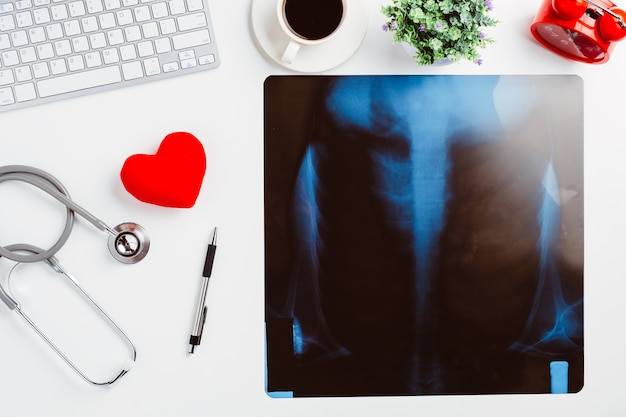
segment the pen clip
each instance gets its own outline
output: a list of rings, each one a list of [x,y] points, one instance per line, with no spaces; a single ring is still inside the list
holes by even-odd
[[[204,329],[204,324],[206,321],[206,315],[208,308],[207,306],[204,306],[204,309],[202,309],[202,317],[200,320],[200,327],[198,335],[198,342],[200,342],[200,338],[202,337],[202,332]]]

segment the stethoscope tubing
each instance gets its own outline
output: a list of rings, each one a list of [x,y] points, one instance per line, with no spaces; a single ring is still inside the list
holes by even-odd
[[[9,165],[0,167],[0,182],[13,181],[21,181],[32,185],[40,189],[56,199],[66,206],[67,212],[65,224],[62,232],[58,240],[48,249],[36,254],[24,254],[8,250],[4,247],[0,246],[0,255],[17,262],[39,262],[50,258],[59,251],[69,238],[73,227],[75,214],[76,213],[91,223],[101,231],[106,231],[115,236],[114,231],[102,221],[80,206],[71,199],[68,191],[59,180],[49,173],[38,168],[21,165]]]

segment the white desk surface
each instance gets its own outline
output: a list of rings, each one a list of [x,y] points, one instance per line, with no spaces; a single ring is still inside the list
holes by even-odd
[[[609,63],[597,66],[568,61],[540,47],[530,35],[529,27],[541,0],[496,0],[494,14],[502,22],[490,32],[498,41],[483,52],[484,66],[465,63],[442,67],[417,67],[399,45],[391,45],[390,35],[380,29],[385,18],[378,12],[383,1],[368,0],[370,24],[362,46],[348,62],[324,74],[579,74],[584,79],[585,109],[586,250],[585,287],[585,388],[577,395],[395,397],[391,398],[271,399],[264,393],[263,82],[268,75],[293,74],[265,57],[255,44],[250,22],[251,0],[209,1],[223,65],[216,70],[21,110],[0,114],[0,165],[25,164],[48,170],[63,182],[77,202],[111,225],[134,220],[146,227],[152,238],[152,250],[144,261],[132,267],[115,263],[106,250],[106,235],[79,219],[70,240],[58,257],[129,334],[138,348],[137,363],[130,373],[110,388],[90,387],[70,371],[16,315],[0,305],[0,414],[6,416],[260,416],[449,416],[545,415],[549,411],[561,416],[625,415],[626,363],[624,359],[626,310],[624,300],[626,269],[624,244],[626,200],[626,149],[623,99],[626,95],[626,43],[617,46]],[[193,132],[205,145],[208,167],[199,199],[192,209],[169,209],[140,203],[124,190],[118,176],[124,159],[135,153],[153,153],[165,134],[177,131]],[[48,246],[62,227],[63,209],[41,205],[15,206],[24,187],[6,183],[0,189],[0,245],[22,241]],[[202,345],[194,356],[187,355],[187,343],[195,309],[206,244],[213,226],[219,226],[219,245],[208,297],[209,311]],[[2,274],[7,274],[7,261],[2,261]],[[94,358],[108,355],[95,349]]]

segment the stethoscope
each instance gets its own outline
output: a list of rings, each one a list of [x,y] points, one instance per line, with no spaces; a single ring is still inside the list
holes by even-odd
[[[103,386],[112,384],[129,371],[136,360],[136,348],[130,339],[81,286],[78,281],[61,266],[55,255],[63,246],[71,234],[76,213],[86,219],[100,230],[109,232],[108,245],[109,251],[116,260],[126,264],[136,263],[145,257],[151,244],[144,229],[136,223],[123,223],[112,228],[75,203],[63,185],[54,177],[45,171],[29,166],[14,165],[0,167],[0,182],[11,181],[21,181],[37,187],[63,203],[67,209],[66,222],[60,237],[47,251],[29,244],[16,244],[0,247],[0,256],[17,262],[11,269],[6,280],[6,289],[0,281],[0,298],[10,309],[20,315],[27,323],[66,363],[86,381],[94,385]],[[16,300],[11,291],[10,282],[11,276],[16,267],[22,263],[30,263],[44,261],[56,272],[62,275],[83,297],[115,330],[129,348],[130,357],[110,379],[100,382],[96,381],[89,377],[66,355],[43,332],[20,307],[20,303]]]

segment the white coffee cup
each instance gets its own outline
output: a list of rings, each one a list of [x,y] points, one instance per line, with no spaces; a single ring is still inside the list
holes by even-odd
[[[289,43],[283,53],[281,60],[288,64],[292,63],[302,45],[318,45],[329,41],[340,31],[345,21],[348,0],[277,0],[277,13],[280,26],[283,31],[289,38]]]

